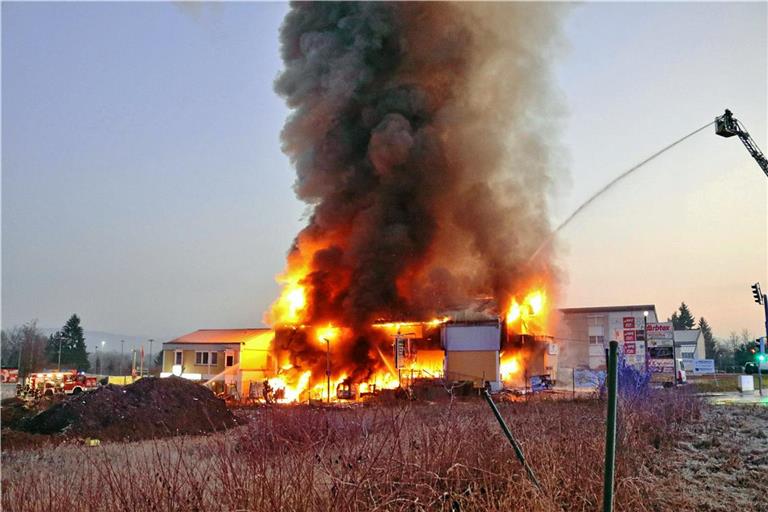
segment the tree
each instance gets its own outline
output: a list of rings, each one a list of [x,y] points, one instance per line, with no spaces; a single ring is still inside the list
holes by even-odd
[[[163,352],[161,349],[156,355],[154,358],[154,362],[153,365],[155,369],[159,369],[159,371],[164,371],[162,370],[163,364]]]
[[[2,366],[18,367],[22,376],[31,372],[41,370],[47,367],[49,363],[45,349],[47,339],[37,326],[37,321],[33,320],[20,326],[16,326],[10,329],[3,329],[0,335],[2,347]]]
[[[685,302],[682,302],[679,308],[669,319],[673,324],[674,329],[678,330],[693,329],[695,323],[695,319]]]
[[[699,328],[701,331],[704,338],[705,352],[705,357],[717,361],[718,357],[718,348],[710,326],[703,316],[699,321]]]
[[[754,354],[752,350],[757,351],[759,346],[754,339],[752,339],[748,330],[744,329],[742,332],[737,345],[734,351],[734,363],[736,366],[743,367],[748,362],[754,361]]]
[[[58,367],[59,355],[62,367],[73,367],[79,370],[86,371],[91,368],[86,347],[82,328],[79,317],[74,313],[66,323],[61,330],[50,336],[46,349],[47,354],[49,359],[56,362]]]
[[[720,356],[720,368],[725,371],[735,371],[736,362],[734,357],[739,345],[739,338],[737,334],[732,331],[726,340],[718,341],[718,345]]]

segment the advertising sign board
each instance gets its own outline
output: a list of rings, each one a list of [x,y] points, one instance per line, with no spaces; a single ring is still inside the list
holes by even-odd
[[[627,342],[631,341],[632,342],[636,341],[635,332],[635,330],[624,330],[623,335],[623,339],[626,343]]]
[[[715,372],[715,365],[713,359],[693,359],[693,371],[695,375],[714,374]]]
[[[648,323],[647,326],[648,340],[674,340],[674,328],[672,322],[662,322],[660,323]]]
[[[634,329],[635,327],[635,318],[633,317],[623,317],[623,328],[626,329]]]
[[[624,345],[624,353],[627,355],[634,355],[637,353],[636,344],[635,342],[625,342]]]
[[[668,359],[649,359],[649,367],[650,371],[654,373],[674,374],[674,360],[671,358]]]
[[[406,364],[406,346],[405,348],[406,339],[400,335],[395,338],[395,368],[400,369],[405,368]]]

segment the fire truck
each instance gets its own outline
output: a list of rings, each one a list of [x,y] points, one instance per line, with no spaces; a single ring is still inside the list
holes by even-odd
[[[76,395],[88,390],[97,388],[97,378],[75,370],[70,371],[52,372],[39,372],[30,374],[25,380],[25,385],[20,392],[28,398],[36,398],[58,394]]]

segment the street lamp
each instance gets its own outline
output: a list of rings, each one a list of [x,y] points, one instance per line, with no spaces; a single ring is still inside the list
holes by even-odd
[[[155,339],[149,339],[149,343],[150,347],[149,352],[149,372],[151,376],[151,374],[153,367],[152,348],[154,340]]]
[[[99,359],[99,374],[103,376],[103,365],[104,349],[106,342],[107,341],[102,340],[101,343],[102,356]]]
[[[57,371],[61,373],[61,355],[62,341],[63,337],[59,335],[58,356],[58,367]]]
[[[327,398],[329,405],[331,400],[330,389],[330,374],[331,376],[330,367],[330,343],[329,338],[325,337],[323,339],[326,343],[327,350],[326,351],[326,362],[327,390]]]
[[[647,320],[649,315],[649,311],[645,310],[643,313],[644,327],[644,350],[645,368],[647,373],[649,364],[648,349],[647,323]]]

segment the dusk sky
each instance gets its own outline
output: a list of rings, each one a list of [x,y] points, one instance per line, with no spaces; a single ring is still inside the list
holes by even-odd
[[[294,172],[280,149],[279,133],[289,112],[272,87],[280,68],[278,29],[289,6],[281,3],[231,3],[184,6],[174,3],[2,3],[2,326],[6,328],[37,318],[41,327],[60,327],[73,312],[79,314],[86,329],[166,340],[200,328],[257,326],[279,290],[273,277],[283,269],[287,248],[304,223],[306,208],[293,195]],[[745,124],[763,151],[768,150],[766,89],[768,85],[768,3],[589,3],[564,8],[561,51],[551,65],[559,109],[541,115],[559,117],[561,129],[550,136],[559,147],[563,179],[552,190],[552,224],[556,225],[605,183],[662,147],[713,120],[727,107]],[[654,303],[665,319],[683,300],[722,337],[745,328],[755,335],[765,335],[761,308],[751,300],[750,285],[758,280],[768,290],[768,180],[738,140],[719,138],[710,127],[637,172],[588,208],[562,232],[557,246],[564,276],[558,307]]]

